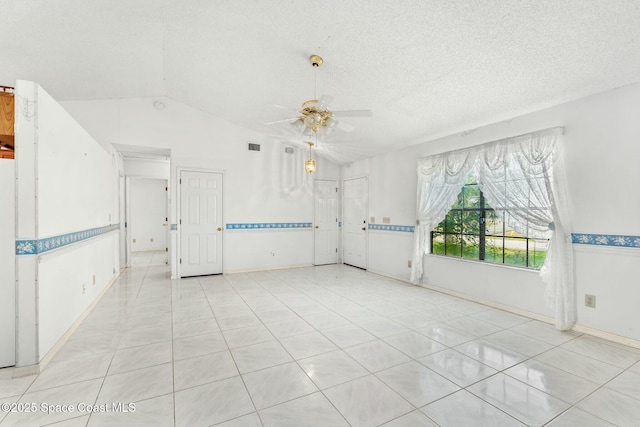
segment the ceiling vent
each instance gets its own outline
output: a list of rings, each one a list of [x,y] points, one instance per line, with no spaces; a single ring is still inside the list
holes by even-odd
[[[261,151],[261,149],[260,144],[254,143],[248,143],[248,151]]]

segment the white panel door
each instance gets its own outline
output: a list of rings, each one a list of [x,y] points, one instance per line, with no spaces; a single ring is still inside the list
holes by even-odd
[[[368,182],[366,177],[344,180],[343,191],[343,216],[344,220],[343,235],[343,263],[365,269],[367,268],[367,225],[368,203]]]
[[[180,220],[178,225],[180,232],[180,277],[216,274],[222,273],[222,174],[218,173],[203,172],[181,171],[180,178]]]
[[[0,368],[15,365],[15,337],[16,333],[15,322],[15,309],[16,305],[15,286],[15,239],[16,235],[15,222],[15,185],[14,160],[0,159],[0,181],[3,188],[0,192],[0,300]]]
[[[338,205],[337,180],[315,180],[315,209],[314,220],[315,224],[314,235],[314,265],[335,264],[337,261],[337,221]]]

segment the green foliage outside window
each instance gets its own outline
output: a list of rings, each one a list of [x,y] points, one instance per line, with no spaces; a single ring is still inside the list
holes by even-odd
[[[548,240],[529,238],[509,229],[506,225],[504,219],[495,212],[488,204],[474,179],[470,176],[449,212],[443,221],[438,224],[431,234],[432,253],[482,261],[538,269],[542,268],[548,249]]]

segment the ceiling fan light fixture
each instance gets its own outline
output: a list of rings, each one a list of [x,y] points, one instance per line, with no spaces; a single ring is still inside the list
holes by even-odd
[[[305,170],[309,173],[311,174],[312,173],[316,170],[316,161],[312,159],[307,159],[309,160],[305,161]]]
[[[298,119],[291,123],[291,125],[299,131],[303,131],[305,127],[304,121],[302,119]]]
[[[306,143],[309,144],[309,159],[305,161],[305,169],[309,174],[313,173],[316,169],[316,162],[311,156],[311,152],[313,144],[314,145],[311,141]]]
[[[314,98],[303,102],[298,117],[293,117],[288,119],[266,123],[268,125],[284,122],[289,122],[294,128],[305,136],[311,137],[315,135],[319,132],[329,133],[339,125],[338,121],[334,119],[334,112],[329,109],[329,105],[333,97],[326,95],[317,98],[317,72],[316,74],[316,88],[314,92]],[[360,117],[370,117],[372,113],[368,110],[349,110],[336,112],[343,116]],[[323,59],[317,55],[313,55],[309,58],[311,63],[316,69],[322,65]]]
[[[317,120],[316,119],[315,115],[311,114],[309,115],[307,115],[304,120],[304,125],[308,127],[309,128],[313,128],[313,127]]]
[[[334,128],[338,123],[336,120],[331,117],[327,117],[325,120],[325,127],[329,128]]]

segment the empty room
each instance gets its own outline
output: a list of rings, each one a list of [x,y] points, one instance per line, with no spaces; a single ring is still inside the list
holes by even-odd
[[[0,0],[0,426],[309,427],[335,426],[440,427],[516,426],[595,427],[640,425],[640,191],[640,3],[630,0],[451,1],[410,1],[122,0]]]

